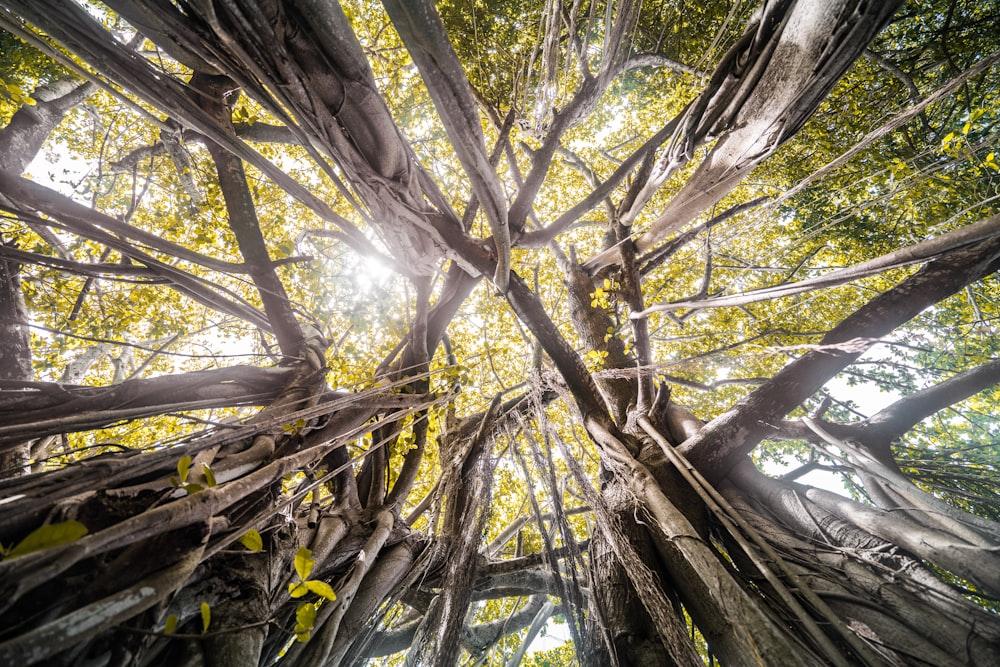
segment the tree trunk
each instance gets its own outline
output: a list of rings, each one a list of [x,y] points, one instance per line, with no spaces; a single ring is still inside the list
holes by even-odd
[[[0,380],[27,382],[33,380],[27,311],[21,288],[20,265],[13,261],[0,258]],[[0,452],[0,479],[16,476],[27,473],[30,457],[30,442],[16,443]],[[0,243],[7,245],[1,238]]]

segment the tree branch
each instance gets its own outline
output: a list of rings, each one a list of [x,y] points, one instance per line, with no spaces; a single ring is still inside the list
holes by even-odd
[[[958,374],[942,382],[904,397],[868,418],[859,428],[859,439],[874,452],[887,453],[890,444],[908,431],[919,422],[933,414],[980,392],[1000,382],[1000,360],[993,360]]]
[[[680,450],[711,482],[717,482],[744,456],[749,453],[781,418],[814,393],[828,380],[859,357],[882,337],[930,306],[1000,268],[1000,238],[992,238],[933,261],[889,291],[878,296],[832,329],[821,341],[818,347],[789,364],[731,409],[709,422],[699,433],[682,444]]]
[[[294,367],[261,368],[244,366],[237,366],[146,379],[130,380],[109,387],[89,387],[52,383],[0,381],[0,443],[9,443],[18,439],[102,428],[123,419],[135,419],[182,410],[248,405],[265,405],[279,395],[295,371]]]

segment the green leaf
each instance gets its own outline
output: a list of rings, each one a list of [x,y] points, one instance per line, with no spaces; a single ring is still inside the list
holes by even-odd
[[[336,594],[330,585],[325,582],[317,580],[308,580],[303,583],[306,588],[317,595],[331,601],[336,601]]]
[[[208,487],[213,487],[217,485],[216,479],[213,473],[208,464],[203,464],[203,473]]]
[[[304,583],[298,582],[300,583],[290,583],[288,587],[290,596],[293,598],[300,598],[304,596],[309,590]]]
[[[88,530],[81,522],[73,520],[44,525],[28,534],[22,541],[14,546],[6,556],[9,559],[74,541],[87,534]]]
[[[260,533],[255,529],[250,529],[239,538],[239,542],[251,551],[261,551],[263,548],[263,542]]]
[[[177,467],[180,484],[184,484],[187,480],[192,460],[191,456],[185,454],[178,462]]]
[[[207,602],[202,601],[200,607],[201,616],[202,622],[202,634],[207,633],[211,620],[211,611],[210,607]]]
[[[303,546],[298,549],[296,554],[294,563],[296,571],[302,581],[305,581],[312,570],[315,562],[312,556],[311,550]]]
[[[178,623],[178,618],[176,615],[172,614],[167,617],[164,628],[164,633],[168,634],[172,634],[176,631]]]

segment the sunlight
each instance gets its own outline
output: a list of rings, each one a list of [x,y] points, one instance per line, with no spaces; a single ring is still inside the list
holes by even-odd
[[[355,283],[359,290],[364,293],[368,293],[374,286],[382,286],[387,280],[391,280],[394,275],[393,270],[387,266],[381,261],[375,258],[366,257],[360,259],[356,272],[353,277]]]

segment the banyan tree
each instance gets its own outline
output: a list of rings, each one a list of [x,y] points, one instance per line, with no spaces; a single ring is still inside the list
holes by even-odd
[[[1000,660],[1000,504],[998,500],[1000,319],[1000,73],[995,2],[812,0],[669,2],[665,0],[341,0],[0,0],[0,665],[104,665],[990,665]]]

